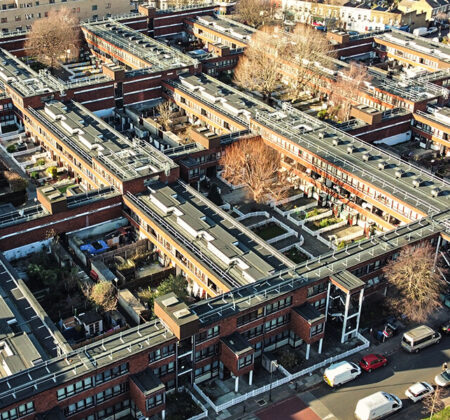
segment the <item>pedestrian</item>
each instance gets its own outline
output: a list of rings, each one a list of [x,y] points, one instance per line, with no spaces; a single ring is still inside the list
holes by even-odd
[[[442,370],[443,372],[447,370],[448,366],[447,362],[444,362],[442,366]]]

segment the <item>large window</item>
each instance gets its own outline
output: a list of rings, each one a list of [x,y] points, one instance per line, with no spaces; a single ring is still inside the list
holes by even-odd
[[[309,297],[325,292],[327,289],[327,282],[324,282],[317,284],[308,288],[308,297]]]
[[[100,373],[96,375],[95,380],[96,384],[100,384],[101,383],[106,382],[114,378],[122,375],[128,372],[129,368],[128,363],[124,363],[120,365],[107,370]]]
[[[261,307],[256,310],[246,314],[242,316],[237,319],[237,326],[241,326],[251,322],[264,316],[264,308]]]
[[[324,324],[323,323],[311,327],[310,332],[310,337],[316,336],[317,335],[323,332],[324,326]]]
[[[199,361],[201,360],[215,355],[218,354],[218,343],[215,344],[198,351],[196,351],[195,356],[195,361]]]
[[[220,331],[220,327],[218,325],[208,329],[207,331],[200,333],[196,335],[196,342],[199,343],[210,339],[215,337],[219,335]]]
[[[211,372],[211,377],[216,376],[218,373],[218,361],[214,361],[212,364],[208,364],[202,367],[195,369],[195,378],[196,378],[205,374]]]
[[[251,355],[248,355],[239,359],[238,362],[238,369],[241,369],[252,364],[253,362],[253,354],[249,354]]]
[[[164,395],[161,393],[147,399],[146,402],[147,410],[151,409],[157,406],[162,404],[164,401]]]
[[[175,368],[175,366],[174,362],[168,362],[170,363],[166,364],[154,369],[153,371],[156,376],[160,377],[170,373],[174,372]]]
[[[22,404],[16,408],[0,413],[0,419],[3,420],[14,420],[18,418],[34,412],[34,403],[32,402],[27,402],[29,403]]]
[[[156,361],[160,359],[165,358],[175,353],[175,344],[168,344],[170,345],[165,346],[150,353],[149,354],[149,361],[152,362]]]
[[[241,335],[247,339],[247,340],[258,336],[262,334],[263,332],[263,325],[257,325],[259,326],[250,329],[241,333]]]
[[[60,400],[70,397],[92,387],[93,385],[92,377],[88,377],[73,384],[71,384],[63,388],[57,390],[57,399]]]
[[[264,325],[264,331],[267,332],[277,328],[280,326],[285,324],[289,322],[290,318],[290,314],[285,314],[285,315],[278,317],[266,322]]]
[[[94,405],[94,398],[92,397],[87,397],[87,398],[80,400],[75,403],[71,404],[64,409],[64,413],[66,417],[70,416],[80,411],[82,411]]]
[[[290,296],[270,304],[266,306],[266,315],[277,311],[287,307],[291,305],[292,301],[292,296]]]
[[[96,394],[96,404],[98,404],[128,391],[128,384],[129,383],[125,382],[112,387],[105,390]]]

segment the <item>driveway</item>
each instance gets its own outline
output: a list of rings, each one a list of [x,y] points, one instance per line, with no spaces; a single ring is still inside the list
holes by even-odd
[[[322,420],[319,416],[298,397],[292,397],[281,402],[274,404],[267,408],[256,413],[258,419],[263,420]]]

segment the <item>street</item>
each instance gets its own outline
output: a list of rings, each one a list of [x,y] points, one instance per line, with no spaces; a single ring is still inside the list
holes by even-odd
[[[442,363],[450,360],[450,337],[443,337],[441,343],[427,348],[416,354],[409,354],[398,348],[392,355],[386,354],[389,361],[388,366],[380,368],[370,373],[363,372],[357,379],[335,390],[330,388],[324,383],[309,392],[339,420],[349,420],[354,419],[354,410],[359,399],[378,391],[385,391],[396,395],[403,400],[403,408],[396,414],[389,418],[397,420],[414,420],[426,417],[421,414],[421,403],[414,404],[405,397],[404,392],[409,386],[418,381],[426,381],[434,385],[434,376],[440,372]],[[314,410],[314,401],[310,401],[310,405]]]

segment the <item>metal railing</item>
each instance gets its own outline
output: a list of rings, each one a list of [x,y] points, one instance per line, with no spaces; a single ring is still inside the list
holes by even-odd
[[[251,398],[267,392],[315,371],[339,360],[341,360],[368,348],[370,344],[369,341],[358,332],[357,337],[363,344],[338,355],[330,357],[314,365],[293,374],[291,374],[281,366],[283,372],[286,376],[271,383],[267,384],[262,387],[258,388],[224,403],[218,405],[214,404],[210,398],[200,389],[198,385],[194,383],[194,388],[202,397],[214,411],[218,414],[224,410],[241,403]]]

